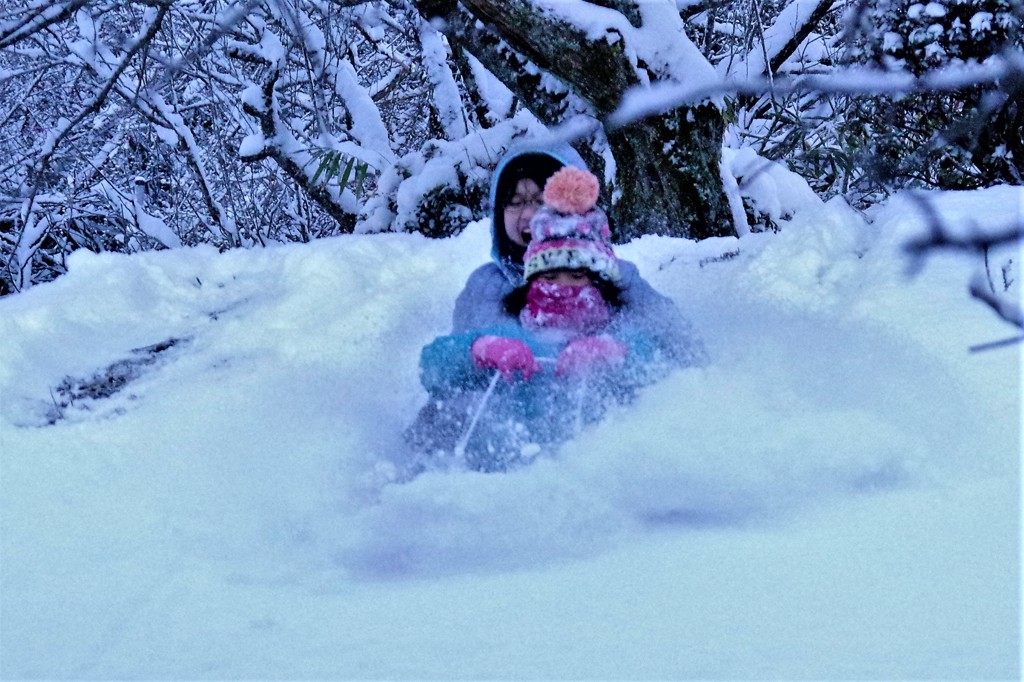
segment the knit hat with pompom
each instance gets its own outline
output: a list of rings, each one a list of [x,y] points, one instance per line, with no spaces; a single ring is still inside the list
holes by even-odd
[[[545,184],[543,193],[544,205],[537,210],[530,223],[532,237],[524,257],[524,276],[527,281],[538,274],[553,270],[587,270],[609,282],[616,283],[620,278],[618,263],[610,242],[610,230],[606,214],[596,206],[599,193],[599,182],[594,175],[585,170],[567,165],[552,175]]]

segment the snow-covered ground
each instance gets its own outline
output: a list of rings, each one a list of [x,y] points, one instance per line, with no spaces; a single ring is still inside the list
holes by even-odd
[[[838,202],[805,205],[779,232],[700,242],[648,237],[619,248],[657,288],[673,298],[702,332],[715,361],[705,369],[679,371],[562,449],[558,457],[509,474],[427,474],[405,485],[385,485],[381,461],[400,447],[400,434],[424,399],[416,375],[419,347],[447,329],[455,294],[489,249],[486,223],[473,224],[458,238],[434,242],[414,235],[355,236],[258,250],[179,249],[131,256],[74,254],[67,277],[0,301],[0,675],[5,679],[617,679],[1008,679],[1020,676],[1020,559],[1021,345],[970,353],[969,346],[1012,336],[1015,331],[965,292],[981,260],[960,254],[933,255],[911,279],[900,245],[926,225],[914,203],[896,199],[865,218]],[[938,196],[940,213],[959,223],[1022,220],[1021,188]],[[99,399],[85,395],[92,378],[111,369],[125,380]],[[1007,277],[1020,278],[1020,255],[1005,251],[990,258],[996,273],[1012,257]]]

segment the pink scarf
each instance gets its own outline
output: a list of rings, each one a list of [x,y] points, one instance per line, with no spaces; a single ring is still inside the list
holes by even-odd
[[[534,280],[527,293],[527,302],[520,314],[520,320],[526,330],[533,331],[548,330],[566,332],[575,335],[591,335],[603,329],[611,320],[611,309],[597,288],[591,285],[573,286],[538,280]]]

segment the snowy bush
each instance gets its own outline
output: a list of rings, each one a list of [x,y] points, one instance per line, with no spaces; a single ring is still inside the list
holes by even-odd
[[[841,126],[856,143],[874,184],[912,184],[954,189],[982,187],[1005,182],[1020,184],[1024,175],[1024,144],[1020,134],[1024,121],[1024,90],[1019,83],[1008,82],[995,86],[966,86],[949,92],[912,94],[897,98],[873,97],[856,101]],[[873,0],[856,19],[858,31],[846,57],[849,62],[870,64],[891,72],[907,72],[917,77],[940,69],[977,67],[996,57],[1024,48],[1024,4],[1010,0],[947,0],[943,2],[920,2],[916,0]]]

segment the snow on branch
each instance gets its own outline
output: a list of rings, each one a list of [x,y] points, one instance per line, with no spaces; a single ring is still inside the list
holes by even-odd
[[[969,290],[973,297],[989,306],[1000,318],[1024,330],[1024,311],[1021,307],[1005,299],[997,298],[983,275],[978,274],[972,281]]]
[[[608,117],[607,122],[612,128],[619,128],[639,120],[710,98],[726,95],[785,95],[800,92],[814,92],[839,95],[895,96],[922,93],[955,91],[969,86],[1002,84],[1014,87],[1024,83],[1024,51],[1010,50],[981,64],[950,66],[916,77],[908,72],[896,72],[870,68],[845,68],[828,74],[778,75],[772,77],[726,78],[716,82],[697,85],[669,83],[633,88],[626,92],[617,109]]]
[[[48,171],[60,144],[75,128],[101,109],[121,77],[128,69],[135,56],[147,49],[159,30],[170,7],[170,2],[166,1],[157,4],[155,10],[146,10],[146,21],[137,34],[127,45],[123,55],[113,68],[109,70],[109,75],[96,92],[71,120],[63,117],[54,131],[49,134],[39,157],[33,166],[33,175],[39,177]],[[46,230],[37,227],[43,223],[34,220],[34,202],[40,186],[34,183],[21,209],[21,220],[26,227],[19,239],[14,256],[8,266],[12,279],[19,288],[30,285],[32,273],[26,273],[32,256],[38,248]],[[95,72],[108,73],[106,65],[96,65]],[[35,230],[29,228],[33,223],[37,226]]]
[[[449,65],[451,57],[448,47],[444,42],[440,33],[433,29],[424,19],[420,24],[418,32],[423,56],[423,62],[427,77],[432,87],[437,111],[448,139],[461,139],[469,133],[466,114],[458,87]]]
[[[722,75],[731,74],[747,77],[752,76],[764,76],[770,78],[780,69],[782,65],[798,48],[813,30],[836,4],[836,0],[792,0],[779,14],[773,23],[762,31],[760,44],[745,55],[736,59],[724,59],[717,67]]]
[[[216,22],[199,46],[188,53],[170,62],[164,71],[163,78],[169,82],[178,73],[182,71],[189,65],[198,61],[212,50],[217,41],[229,35],[236,25],[247,17],[260,0],[242,0],[232,5],[217,16]]]
[[[351,232],[355,223],[354,217],[349,208],[342,206],[342,195],[337,187],[313,182],[317,164],[305,146],[296,140],[286,124],[281,120],[275,87],[281,72],[276,69],[269,71],[265,84],[251,86],[243,96],[243,110],[257,120],[260,126],[260,135],[258,144],[251,135],[244,144],[239,154],[244,161],[256,161],[271,157],[284,172],[306,190],[311,198],[347,232]]]
[[[48,0],[38,0],[25,9],[24,14],[12,20],[0,23],[0,49],[9,47],[72,16],[90,0],[73,0],[69,2],[53,4]]]

